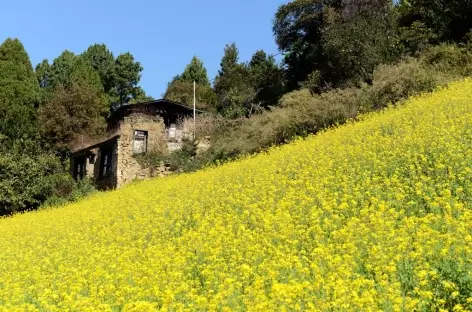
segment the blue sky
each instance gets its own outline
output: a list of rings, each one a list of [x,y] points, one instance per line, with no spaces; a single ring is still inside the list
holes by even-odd
[[[129,50],[144,67],[140,84],[149,95],[160,98],[165,89],[167,83],[173,76],[182,72],[194,54],[202,59],[208,70],[210,79],[214,78],[217,72],[225,44],[235,41],[240,51],[240,61],[247,61],[257,49],[263,49],[269,53],[278,53],[272,31],[272,19],[279,5],[288,2],[280,0],[245,0],[233,1],[211,0],[192,1],[136,0],[132,1],[116,0],[85,0],[75,1],[53,0],[17,0],[1,2],[2,17],[0,21],[0,43],[9,37],[19,38],[24,45],[34,66],[46,57],[51,61],[66,49],[78,54],[94,43],[105,43],[115,56]]]

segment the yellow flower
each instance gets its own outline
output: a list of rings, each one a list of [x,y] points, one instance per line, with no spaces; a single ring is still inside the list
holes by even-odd
[[[472,298],[463,299],[461,286],[445,279],[444,275],[466,280],[472,257],[472,183],[472,152],[472,80],[468,79],[431,94],[418,96],[397,107],[360,117],[358,122],[351,121],[344,125],[256,156],[243,157],[231,163],[190,174],[181,174],[132,184],[116,191],[96,194],[80,202],[58,208],[22,214],[0,220],[0,311],[239,311],[378,311],[379,307],[397,311],[472,310]],[[394,129],[386,136],[385,129]]]

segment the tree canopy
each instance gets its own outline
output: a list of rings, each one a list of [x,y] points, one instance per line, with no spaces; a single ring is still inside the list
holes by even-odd
[[[400,0],[400,21],[401,25],[411,27],[415,22],[419,22],[423,24],[434,32],[440,41],[449,41],[462,42],[467,39],[466,35],[472,30],[472,2],[468,0]]]
[[[112,52],[103,44],[94,44],[89,47],[81,56],[98,74],[100,78],[104,91],[108,94],[114,85],[115,67],[115,60]]]
[[[194,81],[198,84],[202,86],[211,86],[208,78],[207,71],[202,62],[198,57],[194,56],[189,64],[185,68],[184,72],[180,75],[178,79],[184,82],[194,82]]]
[[[209,110],[213,110],[217,102],[216,94],[211,87],[210,84],[206,69],[203,63],[198,57],[194,56],[190,62],[185,68],[182,74],[176,76],[169,82],[165,93],[164,98],[189,105],[191,105],[193,101],[193,83],[196,83],[195,93],[196,97],[196,106],[200,109]]]
[[[13,140],[34,135],[35,131],[35,108],[39,101],[39,88],[36,77],[28,56],[21,42],[17,39],[7,39],[0,47],[0,133]]]

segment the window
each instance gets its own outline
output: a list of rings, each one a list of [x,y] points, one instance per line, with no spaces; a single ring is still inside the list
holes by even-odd
[[[113,163],[112,162],[113,149],[110,145],[109,147],[105,147],[101,148],[101,154],[100,173],[100,177],[106,177],[111,175],[112,173],[112,167]]]
[[[147,149],[147,137],[148,135],[146,131],[136,130],[134,132],[133,151],[136,154],[146,153]]]
[[[82,158],[76,158],[75,160],[74,173],[74,177],[76,180],[80,180],[84,178],[85,174],[85,165],[86,161],[85,157],[80,157]]]

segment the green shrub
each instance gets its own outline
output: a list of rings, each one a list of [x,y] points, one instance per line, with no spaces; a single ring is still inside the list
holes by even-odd
[[[91,191],[90,185],[86,187],[81,184],[77,184],[72,178],[68,172],[68,164],[61,162],[60,158],[53,154],[45,151],[40,148],[37,142],[30,140],[20,140],[13,142],[0,144],[0,215],[6,215],[27,210],[32,210],[44,205],[49,205],[55,202],[76,200]]]
[[[89,179],[84,179],[79,181],[75,181],[70,175],[66,174],[56,177],[55,183],[51,184],[55,186],[52,190],[51,195],[42,203],[41,208],[50,207],[63,205],[70,202],[75,202],[84,198],[98,191]]]
[[[434,46],[429,48],[422,54],[420,59],[423,65],[430,67],[436,72],[457,78],[464,77],[472,75],[472,47],[470,44],[466,45],[450,45],[442,44],[444,45]]]
[[[407,59],[397,64],[391,65],[380,65],[374,72],[372,86],[363,87],[362,104],[363,111],[369,111],[384,108],[389,104],[394,103],[407,98],[413,95],[424,92],[431,92],[439,85],[447,81],[447,79],[431,69],[424,65],[418,59]]]
[[[312,95],[307,88],[287,94],[281,99],[280,106],[268,111],[250,118],[242,119],[238,124],[234,124],[228,134],[212,138],[212,148],[203,156],[215,160],[215,157],[232,158],[238,155],[257,152],[265,149],[275,144],[280,144],[290,141],[293,137],[317,132],[322,129],[343,122],[347,119],[355,117],[357,113],[357,99],[359,95],[357,89],[339,89],[318,95]]]
[[[54,187],[54,180],[58,179],[63,173],[63,167],[58,158],[53,155],[41,152],[35,153],[28,151],[28,147],[23,144],[18,143],[10,149],[5,149],[0,152],[0,215],[4,215],[25,210],[36,208],[50,196]],[[21,152],[22,147],[25,148],[25,152]]]

